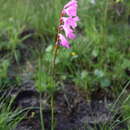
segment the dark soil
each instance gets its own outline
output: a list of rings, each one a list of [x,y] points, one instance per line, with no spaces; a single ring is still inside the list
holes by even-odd
[[[88,101],[85,96],[85,93],[81,91],[75,86],[72,84],[65,84],[65,86],[59,91],[55,93],[54,97],[55,97],[54,101],[55,101],[54,105],[55,115],[55,129],[58,130],[89,130],[91,126],[92,127],[97,127],[97,130],[100,124],[104,124],[109,122],[112,121],[112,114],[109,110],[109,105],[113,103],[108,99],[104,97],[103,99],[98,98],[91,101]],[[39,108],[39,95],[36,91],[32,81],[27,81],[29,82],[25,82],[20,88],[22,89],[16,89],[16,88],[12,91],[11,95],[17,95],[14,106],[16,107],[14,108],[21,108],[21,109],[29,107],[33,107],[28,113],[26,119],[25,119],[20,122],[15,130],[41,130],[40,128],[39,109],[35,109],[35,108]],[[43,112],[44,119],[46,130],[50,130],[51,128],[51,106],[50,108],[49,100],[47,100],[47,95],[46,97],[44,93],[43,96],[43,102],[46,102]],[[33,116],[32,112],[33,113],[35,114]],[[87,126],[87,128],[84,127]]]

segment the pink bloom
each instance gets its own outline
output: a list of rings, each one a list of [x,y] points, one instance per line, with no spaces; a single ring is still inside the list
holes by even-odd
[[[61,34],[57,35],[59,36],[59,43],[62,47],[63,46],[67,48],[70,48],[69,42],[67,41],[65,37]]]
[[[76,17],[72,18],[74,17],[62,17],[64,24],[70,26],[74,29],[76,26],[77,28],[77,23],[75,22],[79,21],[79,17],[77,15]]]
[[[78,5],[77,4],[77,0],[71,0],[71,1],[67,3],[64,7],[62,11],[62,15],[61,15],[59,28],[58,32],[60,32],[62,29],[65,33],[65,36],[60,33],[58,35],[58,45],[59,43],[62,47],[63,46],[67,48],[70,48],[70,45],[67,39],[73,39],[77,36],[74,34],[74,32],[73,28],[74,30],[77,26],[77,21],[79,21],[79,17],[77,15],[77,9]],[[64,15],[69,16],[67,17],[63,17]]]
[[[64,24],[65,25],[62,25],[63,28],[65,32],[66,37],[70,39],[74,39],[76,37],[74,33],[73,32],[73,31],[69,26]]]
[[[73,6],[77,7],[77,1],[75,0],[71,0],[71,1],[67,3],[64,7],[65,8],[69,8],[67,7]]]
[[[63,14],[67,14],[69,16],[76,16],[77,14],[77,6],[78,8],[77,1],[75,0],[71,0],[71,1],[67,3],[64,7],[63,11],[62,12]]]
[[[76,8],[72,6],[73,7],[70,7],[65,9],[64,8],[62,12],[65,14],[67,14],[69,16],[76,16],[77,14],[77,8]]]

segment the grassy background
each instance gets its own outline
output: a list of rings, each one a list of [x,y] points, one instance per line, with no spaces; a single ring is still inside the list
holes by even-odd
[[[97,0],[95,4],[91,3],[91,0],[79,0],[79,4],[78,15],[80,19],[79,25],[76,31],[77,33],[77,39],[70,42],[73,48],[67,49],[60,47],[56,61],[56,66],[55,71],[57,76],[57,80],[61,82],[65,80],[72,81],[78,86],[87,91],[88,95],[92,93],[96,89],[100,88],[113,93],[114,97],[118,97],[121,92],[130,78],[130,24],[129,20],[130,12],[130,2],[127,0],[123,0],[122,2],[118,2],[113,0]],[[24,47],[27,50],[31,50],[31,58],[27,59],[27,60],[35,65],[35,69],[36,75],[33,74],[32,77],[36,83],[38,90],[43,91],[51,91],[53,87],[54,82],[48,74],[49,70],[49,64],[51,64],[52,54],[52,50],[56,33],[56,28],[58,24],[59,20],[59,14],[67,0],[23,0],[0,0],[0,84],[1,88],[5,87],[13,82],[9,80],[8,73],[10,66],[14,66],[14,60],[19,67],[21,73],[25,69],[23,63],[20,62],[20,58],[22,55],[20,49]],[[39,49],[39,41],[34,41],[35,47],[28,46],[22,42],[31,35],[20,38],[20,34],[26,30],[30,30],[31,29],[35,31],[33,35],[34,38],[40,38],[40,52]],[[15,85],[20,82],[19,78],[21,78],[19,72],[16,77]],[[45,81],[45,84],[40,83]]]

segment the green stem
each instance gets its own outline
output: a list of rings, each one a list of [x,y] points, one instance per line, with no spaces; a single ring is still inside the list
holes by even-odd
[[[54,47],[55,51],[54,49],[54,54],[52,62],[51,75],[52,73],[53,78],[55,78],[55,63],[57,54],[58,48],[57,44],[55,49]]]
[[[53,77],[54,80],[55,78],[55,63],[58,49],[59,46],[58,45],[59,38],[58,35],[60,32],[60,28],[59,28],[61,24],[61,22],[60,20],[59,26],[58,24],[56,39],[54,48],[53,53],[54,56],[53,57],[52,61],[51,65],[52,63],[51,68],[51,72],[50,73]],[[54,104],[53,93],[51,96],[51,130],[54,130]],[[62,14],[62,12],[61,10],[60,19],[61,20]]]
[[[51,97],[51,130],[54,130],[54,105],[53,107],[54,102],[53,95]]]
[[[54,71],[55,67],[55,63],[58,49],[59,45],[58,46],[59,37],[58,36],[60,32],[60,26],[62,23],[62,21],[60,21],[58,27],[57,28],[57,32],[55,41],[54,50],[54,56],[52,60],[52,64],[51,71],[53,73],[50,73],[54,76],[52,77],[55,78],[55,72]],[[61,10],[60,19],[61,20],[62,15],[62,11]]]
[[[45,130],[44,124],[43,115],[42,108],[43,110],[42,103],[42,94],[40,92],[40,117],[42,130]]]

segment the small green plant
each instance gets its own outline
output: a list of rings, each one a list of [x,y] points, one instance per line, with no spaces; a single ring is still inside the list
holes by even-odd
[[[9,102],[7,97],[5,98],[1,97],[0,100],[0,130],[11,130],[15,129],[18,123],[23,119],[24,116],[21,112],[20,114],[18,109],[17,109],[14,111],[10,110],[12,109],[11,107],[14,100],[12,97],[10,101],[9,99]],[[3,96],[5,96],[4,94]]]
[[[44,66],[43,67],[43,62],[42,58],[39,58],[38,63],[37,70],[35,76],[35,84],[36,88],[40,95],[40,112],[41,124],[42,130],[45,130],[44,121],[44,117],[43,113],[44,107],[42,103],[42,93],[44,92],[48,93],[53,96],[54,91],[56,91],[56,85],[54,80],[52,76],[48,74],[48,73]],[[51,107],[53,110],[53,106],[52,105],[53,101],[51,101]],[[51,125],[54,126],[54,124]],[[53,118],[51,119],[54,120]],[[53,117],[53,115],[51,116]]]
[[[52,76],[48,74],[48,72],[46,68],[47,67],[44,67],[42,58],[40,58],[39,57],[38,64],[35,76],[35,82],[36,88],[38,91],[39,92],[44,92],[53,93],[55,87],[55,83]]]
[[[8,77],[7,76],[8,68],[10,64],[9,60],[4,60],[0,59],[2,60],[0,62],[1,62],[0,67],[0,79]]]

